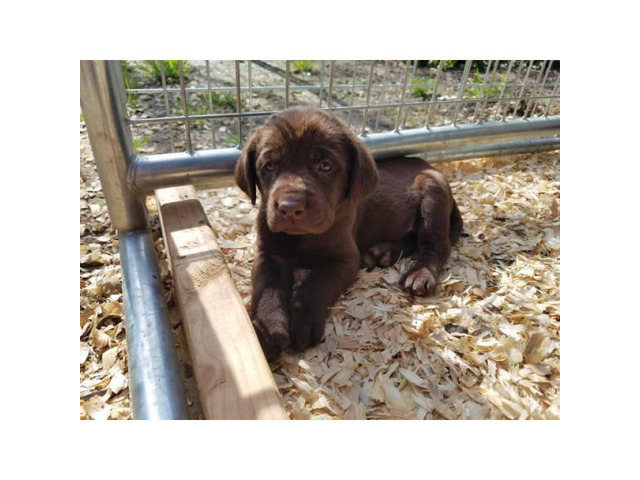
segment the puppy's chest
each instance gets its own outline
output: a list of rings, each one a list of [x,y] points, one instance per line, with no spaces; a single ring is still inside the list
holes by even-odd
[[[294,252],[295,263],[298,268],[313,268],[326,262],[327,258],[340,255],[344,249],[338,243],[329,238],[324,238],[320,236],[307,236],[299,239]]]

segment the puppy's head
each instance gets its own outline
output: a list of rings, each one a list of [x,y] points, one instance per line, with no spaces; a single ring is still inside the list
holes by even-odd
[[[283,232],[289,234],[319,234],[328,230],[334,222],[337,214],[346,207],[354,206],[376,188],[378,176],[375,164],[363,143],[334,115],[319,109],[308,108],[286,110],[272,116],[263,126],[257,129],[249,139],[235,169],[235,178],[238,185],[251,199],[255,205],[256,190],[260,191],[269,229],[274,232]]]

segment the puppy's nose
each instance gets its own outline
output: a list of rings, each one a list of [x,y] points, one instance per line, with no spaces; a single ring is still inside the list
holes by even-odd
[[[289,197],[278,201],[276,205],[279,213],[286,218],[291,219],[295,219],[300,218],[303,214],[305,210],[304,204],[302,199]]]

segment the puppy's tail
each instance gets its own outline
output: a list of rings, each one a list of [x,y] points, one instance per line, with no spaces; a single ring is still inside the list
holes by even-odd
[[[456,242],[462,233],[463,229],[463,221],[459,209],[454,199],[452,209],[450,216],[450,241],[452,245]]]

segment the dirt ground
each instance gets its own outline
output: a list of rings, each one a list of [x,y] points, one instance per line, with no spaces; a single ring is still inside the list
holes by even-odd
[[[409,263],[403,259],[392,268],[360,273],[355,283],[332,310],[322,344],[303,353],[286,354],[271,367],[291,418],[417,419],[464,418],[559,418],[560,186],[559,152],[442,164],[438,167],[449,177],[465,223],[465,235],[455,248],[434,298],[412,299],[394,285]],[[131,419],[117,236],[111,228],[82,117],[80,124],[80,418],[85,419]],[[242,297],[249,302],[255,209],[236,187],[198,192]],[[173,290],[153,200],[147,201],[151,226],[160,260],[161,273],[192,417],[202,418],[180,317],[173,302]],[[205,122],[192,131],[197,148],[212,148],[211,130],[216,131],[218,146],[237,139],[237,121]],[[170,150],[169,130],[155,123],[133,128],[141,153],[162,153]],[[281,93],[257,93],[252,109],[280,109]],[[140,95],[136,114],[158,115],[164,107],[156,97]],[[252,73],[254,83],[271,84],[278,72],[256,68]],[[216,69],[219,82],[229,82],[230,66],[222,63]],[[317,101],[317,95],[304,91],[294,96],[301,105]],[[202,65],[195,64],[190,83],[202,81]],[[174,147],[184,149],[179,125],[174,127]],[[378,118],[378,130],[388,129],[394,115]],[[405,73],[401,65],[393,65],[396,77]],[[253,125],[248,120],[243,127],[243,138]],[[354,114],[351,119],[355,127],[360,117]],[[345,82],[354,72],[344,70]],[[369,74],[362,62],[363,75]],[[337,96],[336,101],[351,101]]]
[[[329,83],[330,61],[315,62],[311,72],[291,72],[289,106],[327,106],[331,96],[331,107],[364,106],[368,103],[373,106],[403,101],[402,89],[406,82],[404,102],[408,104],[430,100],[436,84],[437,68],[399,61],[375,62],[373,71],[369,61],[339,61],[335,63],[333,87]],[[542,65],[536,64],[530,72],[526,64],[515,63],[510,71],[506,62],[500,62],[496,70],[482,71],[474,67],[462,92],[462,98],[469,101],[461,104],[455,116],[459,124],[513,116],[540,115],[545,111],[546,99],[530,103],[498,100],[531,95],[551,95],[559,72],[553,69],[538,70]],[[234,61],[211,61],[207,81],[206,61],[190,61],[185,86],[202,90],[186,94],[189,114],[230,113],[236,110],[235,82],[236,76]],[[365,123],[364,110],[335,111],[357,134],[387,131],[397,128],[417,128],[424,127],[428,112],[430,126],[449,124],[454,116],[455,105],[451,104],[436,105],[429,111],[426,106],[409,106],[399,113],[397,108],[371,109]],[[240,86],[248,86],[250,66],[252,91],[242,91],[242,111],[276,111],[285,108],[285,90],[267,88],[285,85],[286,61],[253,61],[239,63]],[[131,117],[137,119],[185,114],[177,84],[168,84],[169,92],[165,100],[159,81],[147,80],[138,86],[142,88],[156,88],[156,94],[129,94],[128,103]],[[165,123],[135,124],[131,130],[142,154],[170,153],[172,142],[176,152],[186,149],[184,123],[177,122],[170,126]],[[205,149],[236,146],[240,140],[240,125],[236,119],[216,119],[190,123],[193,149]],[[463,72],[460,68],[441,71],[434,100],[450,101],[458,99]],[[246,139],[251,129],[265,121],[267,117],[261,116],[242,119],[242,140]],[[214,96],[217,103],[208,104],[206,87],[224,87],[229,89]],[[552,102],[549,114],[559,114],[559,102]],[[310,84],[322,85],[322,90],[302,90]],[[385,87],[366,89],[370,73],[372,84]],[[491,98],[485,102],[473,102],[483,96],[483,92]],[[544,80],[544,88],[536,84],[536,80]],[[504,81],[508,85],[501,91]]]

